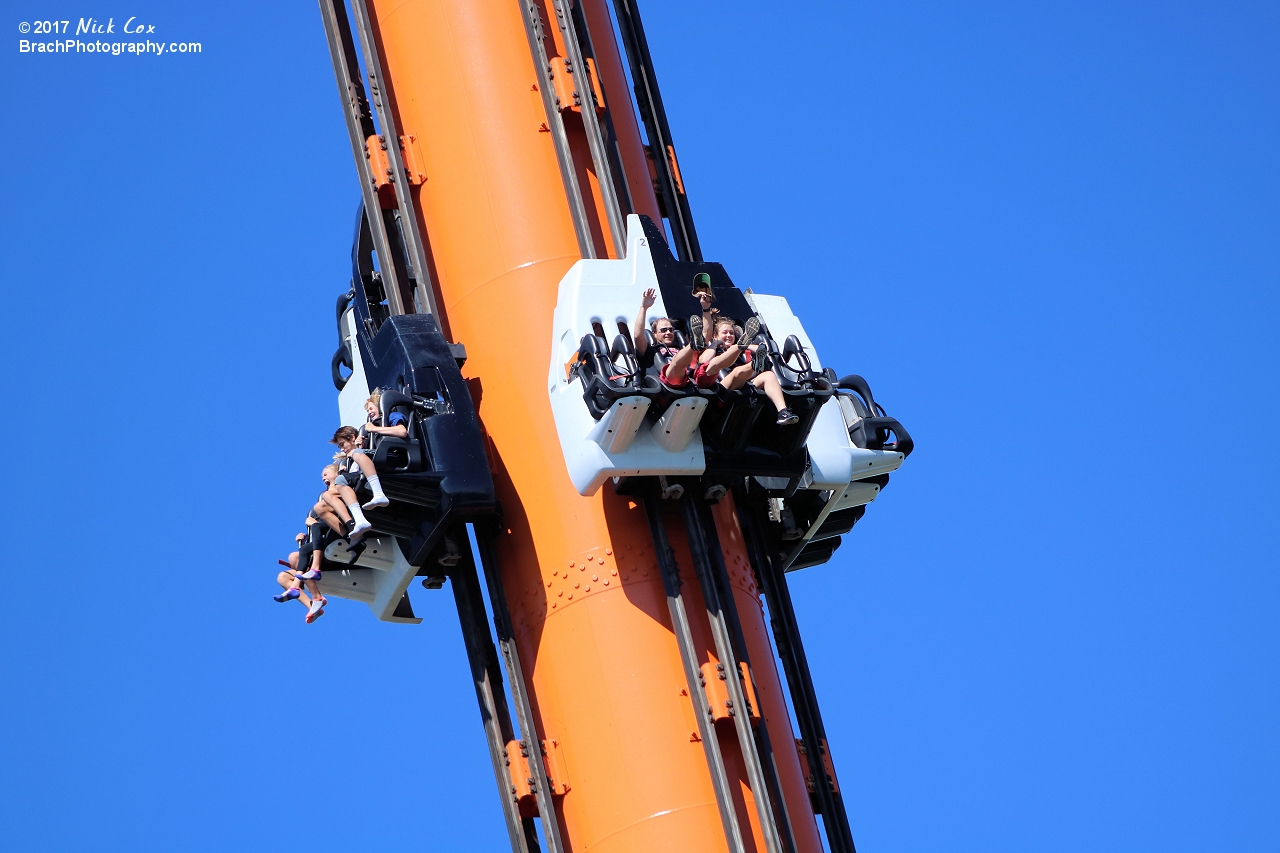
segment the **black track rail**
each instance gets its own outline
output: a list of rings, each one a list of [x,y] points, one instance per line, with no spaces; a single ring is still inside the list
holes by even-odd
[[[551,78],[551,65],[546,49],[542,18],[536,0],[518,0],[534,65],[548,126],[556,152],[566,197],[582,257],[590,259],[598,258],[577,176],[567,133],[556,99],[555,90]]]
[[[822,756],[826,735],[817,698],[785,576],[769,557],[759,507],[754,507],[743,486],[739,485],[733,490],[738,513],[745,536],[750,561],[766,598],[779,658],[782,662],[801,734],[808,755],[830,853],[857,853],[842,796],[833,790],[827,779]]]
[[[669,546],[657,496],[649,492],[643,499],[656,557],[658,561],[677,643],[695,716],[730,853],[746,853],[742,833],[738,823],[728,778],[716,733],[702,685],[696,650],[681,590],[682,584],[673,551]]]
[[[497,525],[475,525],[475,532],[499,645],[511,683],[511,690],[523,740],[527,748],[534,792],[549,853],[566,853],[546,771],[541,738],[537,730],[505,595],[499,573],[493,542],[497,534]]]
[[[382,210],[366,151],[366,140],[377,133],[360,70],[358,57],[344,0],[320,0],[319,4],[342,103],[352,151],[360,181],[365,212],[379,211],[381,216],[367,216],[375,252],[379,259],[391,314],[406,314],[404,296],[409,276],[400,245],[393,248],[393,242],[398,244],[398,230],[393,211]]]
[[[449,574],[488,747],[513,853],[541,853],[533,818],[521,818],[510,780],[507,764],[506,745],[515,738],[507,703],[502,674],[489,627],[474,560],[470,548],[465,548],[461,561]],[[454,531],[455,541],[466,542],[465,531]]]
[[[679,259],[701,263],[703,259],[686,193],[679,191],[683,184],[675,174],[676,165],[667,150],[675,151],[671,133],[636,0],[613,0],[615,14],[631,72],[637,105],[648,137],[651,155],[657,171],[659,187]]]
[[[405,257],[401,263],[408,266],[408,274],[413,282],[413,293],[416,297],[418,313],[430,313],[438,316],[434,292],[429,276],[424,240],[418,229],[417,214],[411,191],[411,184],[400,146],[400,137],[391,103],[392,94],[384,75],[375,32],[375,23],[369,14],[365,0],[351,0],[359,34],[372,95],[372,103],[383,133],[384,146],[392,171],[388,178],[396,195],[400,238]]]
[[[748,701],[739,673],[739,663],[750,665],[714,524],[705,504],[687,493],[681,503],[692,558],[702,591],[715,648],[726,678],[725,682],[733,710],[732,717],[761,826],[767,853],[792,853],[796,850],[794,835],[778,781],[762,709],[754,709],[761,720],[759,727],[752,726]]]
[[[575,19],[570,9],[570,0],[551,0],[566,48],[573,83],[579,103],[581,115],[615,252],[617,258],[624,258],[626,249],[625,223],[622,216],[606,142],[600,124],[588,67],[585,61]],[[562,105],[562,109],[567,109],[572,105]]]
[[[367,216],[391,314],[436,313],[434,293],[429,280],[423,239],[419,233],[412,198],[381,71],[381,64],[364,0],[353,0],[362,47],[374,94],[373,102],[384,133],[379,134],[360,69],[356,43],[344,0],[320,0],[319,4],[342,103],[352,151],[360,182],[365,211],[378,211],[380,216]],[[389,176],[397,199],[397,209],[383,209],[379,198],[367,148],[370,138],[382,137],[393,173]]]

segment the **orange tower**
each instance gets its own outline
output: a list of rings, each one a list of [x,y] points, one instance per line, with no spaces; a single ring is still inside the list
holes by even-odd
[[[808,395],[820,431],[820,410],[849,435],[849,423],[866,415],[869,435],[883,434],[873,462],[827,489],[812,487],[818,462],[806,462],[804,439],[793,448],[806,475],[754,478],[741,471],[718,485],[696,475],[674,490],[665,478],[603,474],[587,489],[566,468],[565,425],[557,421],[544,377],[583,375],[556,354],[566,280],[635,261],[639,245],[651,254],[668,308],[676,300],[662,275],[708,268],[721,295],[733,289],[720,267],[703,263],[637,9],[624,0],[496,0],[356,0],[350,15],[340,0],[320,0],[363,183],[366,216],[390,315],[431,313],[448,340],[466,345],[462,374],[479,419],[501,514],[500,527],[475,529],[523,731],[521,740],[504,743],[500,726],[486,719],[515,850],[537,846],[531,818],[542,819],[542,843],[554,850],[643,853],[655,850],[822,853],[818,813],[832,850],[853,850],[787,595],[782,570],[820,562],[811,552],[832,552],[831,521],[863,510],[852,494],[873,496],[911,448],[892,443],[870,394],[842,404],[833,383]],[[796,739],[767,627],[762,592],[767,599],[803,739]],[[786,503],[807,488],[817,509],[797,523]],[[503,706],[499,686],[478,676],[482,700]],[[768,307],[770,329],[785,323],[790,311]],[[453,574],[457,594],[479,598]],[[569,359],[580,358],[575,333]],[[750,303],[763,319],[765,302]]]

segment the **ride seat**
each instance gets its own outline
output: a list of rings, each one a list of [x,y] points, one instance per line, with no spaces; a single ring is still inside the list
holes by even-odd
[[[385,424],[393,412],[400,412],[405,418],[405,425],[408,431],[408,438],[377,434],[373,442],[372,461],[379,472],[396,473],[421,471],[423,466],[423,454],[421,445],[416,435],[416,408],[411,397],[399,391],[384,389],[381,395],[380,406]]]
[[[836,382],[839,402],[849,428],[850,439],[856,447],[877,450],[896,450],[908,457],[914,448],[914,443],[910,436],[897,420],[887,415],[881,405],[875,401],[868,383],[860,375],[847,375]]]
[[[811,383],[822,375],[813,370],[811,362],[797,336],[793,335],[787,337],[781,350],[774,339],[768,338],[771,366],[784,390],[806,390],[806,384]]]
[[[576,369],[583,385],[583,399],[595,420],[600,420],[616,401],[624,397],[640,395],[652,398],[661,393],[657,380],[642,375],[632,347],[624,335],[618,335],[612,348],[608,347],[604,339],[594,334],[586,334],[581,340]]]
[[[691,381],[682,388],[678,389],[665,385],[660,379],[661,372],[672,360],[670,356],[663,355],[659,349],[660,345],[651,330],[646,329],[644,333],[648,348],[653,352],[653,365],[646,370],[646,380],[657,383],[663,398],[668,401],[673,398],[692,396],[713,396],[710,392],[696,388]],[[678,330],[674,332],[672,348],[678,352],[688,345],[687,338]],[[651,414],[659,415],[665,406],[651,408]]]

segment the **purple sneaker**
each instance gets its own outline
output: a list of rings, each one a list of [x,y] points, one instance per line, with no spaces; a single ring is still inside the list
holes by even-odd
[[[300,594],[300,590],[296,589],[288,589],[279,594],[273,596],[274,600],[282,603],[299,598]]]

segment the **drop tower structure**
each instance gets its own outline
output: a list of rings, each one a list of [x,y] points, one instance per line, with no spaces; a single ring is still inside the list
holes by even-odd
[[[407,589],[414,578],[454,593],[513,851],[811,853],[853,851],[853,841],[787,588],[786,572],[825,563],[913,447],[904,429],[876,403],[865,380],[826,369],[786,298],[741,292],[720,264],[704,262],[637,6],[626,0],[352,0],[320,0],[361,187],[350,289],[338,302],[339,346],[332,365],[344,424],[364,424],[363,399],[382,388],[384,413],[398,408],[409,419],[409,438],[381,440],[372,453],[392,506],[368,512],[374,528],[361,551],[336,542],[325,553],[325,592],[366,602],[383,621],[416,623]],[[631,324],[647,287],[659,293],[649,317],[669,316],[685,341],[699,306],[691,287],[699,274],[708,277],[720,311],[740,323],[759,320],[757,359],[776,375],[799,422],[779,426],[768,398],[754,389],[667,389],[635,354]],[[493,606],[492,632],[481,585]],[[784,672],[775,668],[771,631]]]

